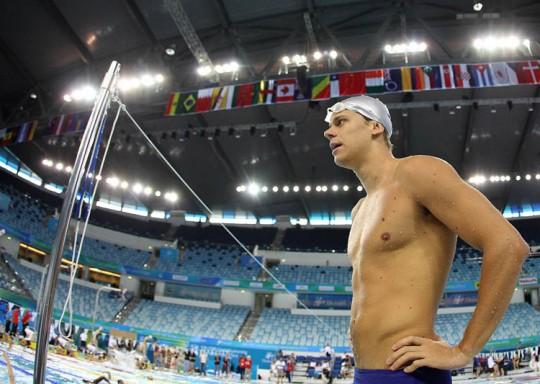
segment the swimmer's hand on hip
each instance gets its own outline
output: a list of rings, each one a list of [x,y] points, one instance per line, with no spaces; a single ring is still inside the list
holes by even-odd
[[[446,370],[460,368],[464,367],[473,357],[466,354],[457,346],[452,346],[441,340],[437,341],[426,338],[414,336],[408,336],[395,343],[392,347],[393,352],[386,361],[391,370],[397,370],[404,366],[404,372],[410,373],[421,367],[428,367]]]

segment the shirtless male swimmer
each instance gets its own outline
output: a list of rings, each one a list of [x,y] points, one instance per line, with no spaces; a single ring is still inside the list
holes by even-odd
[[[464,367],[481,350],[503,317],[513,293],[523,263],[529,253],[529,247],[516,230],[482,194],[462,180],[448,163],[438,158],[427,156],[412,156],[399,159],[392,156],[390,140],[392,125],[388,108],[379,100],[366,96],[348,98],[329,108],[326,120],[330,125],[323,135],[329,140],[335,163],[354,172],[367,192],[367,196],[359,201],[352,211],[352,225],[348,242],[348,252],[353,268],[352,282],[353,294],[351,313],[350,334],[356,365],[354,384],[408,384],[418,383],[441,384],[451,383],[450,369]],[[434,331],[435,317],[455,252],[457,235],[483,253],[483,260],[477,306],[460,343],[454,346],[442,341]]]

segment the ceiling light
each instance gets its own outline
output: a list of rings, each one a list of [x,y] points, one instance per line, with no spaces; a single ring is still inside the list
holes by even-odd
[[[236,189],[237,192],[244,192],[246,191],[246,187],[243,185],[239,185],[241,186],[237,186]]]
[[[339,188],[337,185],[333,185],[332,187],[332,191],[336,192],[337,190],[338,192]]]
[[[521,176],[519,175],[518,174],[515,178],[516,181],[520,181],[521,180]]]
[[[160,197],[161,195],[161,193],[158,189],[156,192],[155,190],[155,195],[156,197]]]
[[[278,192],[279,191],[279,187],[277,186],[273,186],[272,191],[274,192]]]
[[[335,59],[336,59],[338,55],[337,51],[333,50],[332,49],[329,53],[330,58]]]
[[[202,66],[200,66],[197,70],[197,71],[200,76],[206,76],[210,74],[212,70],[210,66],[206,65]]]
[[[532,178],[530,174],[526,174],[525,179],[528,181],[532,179],[530,178]]]
[[[63,170],[64,166],[61,162],[58,162],[55,166],[56,169],[60,171]]]
[[[282,58],[282,62],[286,65],[290,64],[290,58],[287,56],[283,56]]]
[[[321,192],[322,189],[321,186],[317,185],[319,186],[316,186],[316,192]]]
[[[144,193],[147,197],[148,196],[152,193],[152,188],[148,186],[147,185],[144,189]]]
[[[261,189],[262,192],[268,192],[268,187],[267,186],[263,186]]]
[[[37,94],[32,92],[32,94],[31,92],[29,96],[31,99],[35,99],[33,100],[37,99]]]
[[[361,192],[363,189],[363,187],[362,186],[358,186],[357,189],[357,191]]]
[[[127,189],[129,185],[127,181],[123,181],[120,183],[120,187],[123,189]]]
[[[136,183],[133,187],[133,192],[137,193],[135,194],[139,194],[143,191],[143,187],[140,183]]]
[[[316,60],[320,60],[322,57],[322,53],[320,51],[316,51],[315,53],[314,51],[313,58]]]
[[[343,187],[343,191],[348,191],[349,190],[349,186],[345,185]]]
[[[63,99],[64,101],[69,103],[73,101],[73,99],[71,95],[67,94],[66,93],[63,97]]]
[[[106,183],[110,185],[111,187],[116,188],[119,184],[120,182],[118,178],[116,177],[110,177],[106,179]]]
[[[299,186],[294,186],[293,189],[294,192],[299,192],[299,188],[300,190]]]
[[[65,172],[70,173],[72,172],[72,168],[71,166],[67,166],[65,169]]]
[[[171,47],[165,49],[165,53],[169,56],[171,56],[175,55],[175,50]]]
[[[306,191],[304,192],[310,192],[311,191],[311,187],[308,185],[309,186],[305,186],[304,190]]]
[[[259,193],[260,187],[255,183],[251,183],[248,187],[248,193],[255,196],[256,195]]]
[[[328,190],[327,186],[322,186],[321,190],[323,191],[321,192],[326,192]]]
[[[483,3],[479,1],[474,1],[473,4],[473,10],[477,12],[481,11],[483,7]]]
[[[284,186],[282,190],[284,190],[282,191],[286,193],[289,192],[289,187],[288,186]]]

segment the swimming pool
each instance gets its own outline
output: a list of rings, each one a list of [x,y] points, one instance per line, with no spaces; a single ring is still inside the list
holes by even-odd
[[[108,372],[113,376],[111,382],[115,383],[119,378],[128,383],[149,383],[214,384],[221,384],[225,381],[210,377],[188,376],[171,372],[157,371],[124,370],[119,366],[109,362],[105,363],[97,363],[49,353],[47,368],[47,384],[81,383],[83,379],[94,379]],[[13,367],[16,384],[22,384],[33,383],[34,352],[14,345],[12,350],[8,352]],[[453,383],[495,384],[493,383],[504,384],[510,383],[515,384],[523,383],[532,384],[540,384],[540,377],[531,372],[514,376],[498,378],[464,379],[454,379]],[[9,384],[5,362],[2,357],[0,361],[0,384]],[[338,380],[340,384],[350,383],[351,381]],[[228,379],[226,383],[238,383],[238,381]],[[1,345],[0,351],[5,350],[5,345]]]
[[[115,366],[111,363],[96,363],[48,353],[48,358],[46,383],[50,384],[81,383],[83,379],[88,379],[92,380],[110,371],[112,378],[111,382],[121,379],[128,383],[178,383],[201,384],[221,384],[224,382],[211,377],[187,376],[170,372],[156,371],[138,371],[131,372],[127,370],[123,371],[121,367]],[[8,352],[14,372],[16,384],[33,383],[34,353],[19,346],[13,346],[12,350]],[[8,384],[7,369],[5,361],[2,357],[0,360],[0,384]],[[226,382],[235,383],[234,379]],[[3,345],[0,350],[5,350]]]

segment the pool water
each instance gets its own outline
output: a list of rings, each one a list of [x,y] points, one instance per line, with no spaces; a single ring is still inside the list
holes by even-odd
[[[92,380],[110,371],[112,377],[111,383],[115,383],[119,378],[128,383],[158,383],[222,384],[224,382],[211,377],[188,376],[169,372],[155,371],[132,371],[124,370],[109,363],[97,363],[49,353],[48,358],[46,383],[62,384],[67,383],[82,383],[83,378]],[[34,352],[14,345],[12,350],[8,352],[14,372],[16,384],[22,384],[33,383]],[[3,358],[3,353],[0,353],[0,384],[9,384],[6,364]],[[0,350],[5,350],[3,344]],[[230,380],[227,382],[236,382]]]

